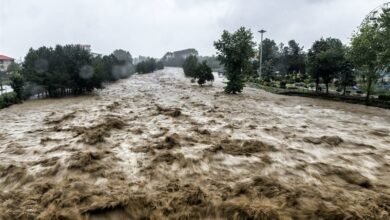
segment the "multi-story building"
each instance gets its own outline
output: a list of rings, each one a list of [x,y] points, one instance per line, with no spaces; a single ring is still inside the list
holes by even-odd
[[[186,58],[192,55],[195,56],[199,56],[198,51],[197,51],[194,49],[185,49],[187,50],[183,50],[172,52],[167,52],[163,57],[161,60],[163,61],[166,66],[182,66],[183,63]]]
[[[0,54],[0,71],[3,72],[7,72],[9,66],[13,63],[14,63],[14,59],[10,57],[3,55]]]

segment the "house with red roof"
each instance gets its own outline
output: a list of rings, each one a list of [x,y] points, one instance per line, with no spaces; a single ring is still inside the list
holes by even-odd
[[[13,63],[14,63],[14,59],[10,57],[0,54],[0,72],[5,72],[7,71],[9,66]]]

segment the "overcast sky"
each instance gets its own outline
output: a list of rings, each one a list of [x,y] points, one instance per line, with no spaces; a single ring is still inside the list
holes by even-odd
[[[108,54],[118,48],[130,51],[133,56],[146,55],[157,57],[162,57],[165,52],[188,48],[195,48],[203,55],[210,55],[215,53],[213,42],[219,38],[224,29],[233,31],[241,26],[251,28],[253,32],[263,28],[268,31],[265,36],[274,40],[278,43],[294,39],[307,49],[317,39],[330,36],[338,38],[347,43],[352,33],[370,11],[388,0],[0,0],[0,54],[5,54],[18,59],[24,57],[30,47],[49,46],[74,43],[91,44],[94,52]],[[255,34],[256,42],[260,39],[259,35]]]

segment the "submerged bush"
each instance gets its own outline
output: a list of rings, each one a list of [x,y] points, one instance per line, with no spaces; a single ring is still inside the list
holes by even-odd
[[[122,50],[117,50],[108,56],[94,55],[89,51],[78,45],[66,45],[64,46],[58,45],[54,48],[48,47],[41,47],[37,49],[30,49],[25,58],[21,72],[24,78],[29,84],[38,86],[44,90],[44,94],[48,94],[51,97],[63,96],[67,94],[81,94],[87,92],[91,92],[95,89],[99,89],[103,88],[103,82],[113,81],[130,76],[134,71],[131,54]]]
[[[104,79],[103,73],[99,71],[95,71],[95,69],[92,65],[92,56],[90,52],[79,46],[73,45],[62,46],[58,45],[54,48],[42,47],[36,50],[30,49],[25,58],[22,71],[24,77],[29,81],[43,87],[51,97],[56,96],[61,96],[69,93],[78,94],[85,92],[89,92],[96,88],[102,88],[102,83]]]

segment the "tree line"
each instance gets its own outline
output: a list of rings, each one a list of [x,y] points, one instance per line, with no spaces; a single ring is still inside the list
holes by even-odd
[[[368,101],[374,85],[377,81],[382,71],[390,71],[390,10],[385,10],[378,18],[366,20],[353,35],[350,45],[345,45],[337,38],[322,38],[314,42],[307,52],[294,40],[289,41],[287,45],[281,44],[277,45],[272,39],[265,39],[262,44],[263,51],[261,76],[259,76],[259,63],[258,52],[251,30],[243,27],[232,33],[224,31],[220,39],[213,43],[217,51],[217,59],[224,67],[226,77],[228,81],[225,92],[234,94],[242,91],[246,81],[250,80],[259,81],[264,84],[278,81],[280,87],[285,87],[287,83],[306,82],[313,82],[316,93],[323,89],[320,84],[325,84],[325,92],[329,93],[329,87],[332,83],[345,95],[347,87],[356,85],[358,79],[365,84],[366,96]]]
[[[164,69],[164,63],[161,61],[157,61],[153,58],[147,58],[147,59],[141,62],[136,65],[136,71],[140,74],[144,74],[153,72],[156,70],[160,70]]]
[[[115,50],[112,54],[104,56],[99,55],[94,56],[87,50],[77,45],[66,45],[64,46],[58,45],[54,48],[48,47],[41,47],[37,49],[30,49],[25,58],[22,67],[21,72],[24,78],[30,83],[38,86],[43,89],[43,92],[50,97],[56,97],[63,96],[67,94],[80,94],[103,88],[103,82],[112,82],[129,76],[135,72],[132,62],[132,57],[129,52],[122,50]]]
[[[37,49],[30,49],[27,54],[22,65],[13,65],[10,71],[10,84],[13,89],[13,93],[8,93],[0,96],[0,108],[6,107],[28,98],[33,95],[52,97],[59,97],[71,94],[75,95],[92,92],[95,89],[102,89],[105,82],[113,82],[128,77],[137,71],[140,73],[149,73],[164,68],[162,62],[149,58],[134,67],[132,55],[127,51],[119,49],[114,51],[108,55],[94,55],[89,51],[78,45],[58,45],[55,47],[41,47]]]

